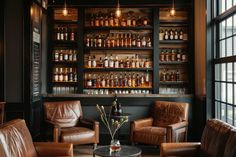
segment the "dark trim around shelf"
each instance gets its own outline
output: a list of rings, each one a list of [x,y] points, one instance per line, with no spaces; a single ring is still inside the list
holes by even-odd
[[[160,40],[160,44],[179,44],[188,43],[188,40]]]
[[[88,50],[153,50],[153,47],[109,47],[111,48],[105,47],[86,47],[83,49]]]
[[[85,30],[89,31],[93,31],[106,30],[152,30],[153,28],[153,27],[149,25],[147,26],[136,26],[124,27],[120,26],[116,27],[117,26],[111,27],[104,27],[106,26],[102,27],[93,27],[89,26],[85,27]]]
[[[99,71],[97,72],[106,71],[151,71],[154,69],[152,68],[84,68],[85,73],[86,72],[91,72],[89,71],[94,72]]]

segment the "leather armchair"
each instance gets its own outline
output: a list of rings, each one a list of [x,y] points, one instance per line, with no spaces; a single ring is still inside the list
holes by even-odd
[[[170,157],[174,156],[183,157],[235,157],[236,155],[236,131],[231,129],[234,127],[222,121],[215,119],[210,119],[212,120],[208,120],[203,132],[201,140],[201,143],[169,143],[165,143],[161,144],[161,157]]]
[[[0,156],[3,157],[63,157],[73,157],[73,146],[72,144],[64,143],[57,143],[43,142],[33,143],[31,136],[27,127],[24,120],[18,119],[16,119],[8,122],[0,126]]]
[[[45,102],[44,105],[45,117],[45,121],[54,128],[53,134],[54,142],[61,142],[72,143],[76,145],[83,144],[88,144],[93,143],[95,148],[99,140],[99,122],[87,119],[83,117],[80,101],[64,101],[60,102]]]
[[[135,121],[131,122],[131,139],[132,143],[141,143],[148,144],[159,145],[164,142],[177,142],[186,141],[187,136],[188,120],[188,112],[189,104],[187,103],[174,102],[160,101],[156,101],[151,111],[151,114],[149,118],[140,119]]]

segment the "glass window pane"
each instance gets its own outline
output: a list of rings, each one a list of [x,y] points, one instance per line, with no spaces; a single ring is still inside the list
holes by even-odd
[[[234,78],[234,82],[236,82],[236,62],[234,62],[234,68],[233,72]],[[235,101],[235,103],[236,103],[236,102]]]
[[[219,9],[220,13],[224,12],[225,10],[226,5],[225,4],[225,0],[219,0]]]
[[[222,102],[226,102],[226,83],[221,83],[221,100]]]
[[[220,80],[220,64],[216,64],[215,67],[215,80],[218,81]]]
[[[236,37],[234,35],[233,40],[233,55],[236,55]]]
[[[215,112],[216,118],[220,118],[220,103],[216,101],[215,102]]]
[[[220,57],[225,57],[226,51],[225,44],[225,40],[221,40],[223,41],[220,41]]]
[[[223,63],[225,64],[221,64],[221,81],[226,81],[226,66],[225,65],[227,64]]]
[[[228,38],[226,41],[227,45],[226,50],[226,56],[232,56],[232,38]]]
[[[227,0],[226,9],[227,10],[232,7],[232,0]],[[223,1],[224,1],[225,0],[223,0]]]
[[[228,63],[227,66],[227,81],[229,82],[233,82],[233,73],[232,68],[233,70],[232,63]]]
[[[219,30],[220,28],[219,32],[220,30],[220,39],[225,38],[226,34],[226,28],[225,30],[226,24],[225,20],[221,22],[219,28],[220,26]]]
[[[232,125],[233,123],[233,107],[229,105],[227,105],[227,122]]]
[[[232,36],[233,31],[232,27],[233,29],[233,23],[232,19],[234,18],[231,17],[227,19],[226,22],[226,36],[229,37],[227,36]]]
[[[236,5],[236,0],[233,0],[233,5]]]
[[[233,84],[229,83],[227,85],[227,101],[229,104],[233,104]]]
[[[234,84],[234,106],[236,103],[236,84]]]
[[[221,104],[221,119],[224,121],[226,121],[226,104],[222,103]]]
[[[219,82],[215,82],[215,99],[220,101],[221,100],[220,95],[220,90],[221,92],[220,87],[220,83]]]
[[[234,15],[233,18],[233,34],[236,34],[236,15]],[[236,0],[235,0],[235,1],[236,1]]]

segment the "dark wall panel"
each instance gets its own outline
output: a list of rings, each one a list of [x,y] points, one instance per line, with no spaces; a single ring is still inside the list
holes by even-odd
[[[23,56],[22,48],[23,44],[22,38],[23,23],[22,17],[23,13],[23,8],[22,1],[16,0],[6,0],[5,5],[5,26],[6,24],[5,33],[5,51],[6,49],[5,55],[6,69],[7,69],[5,73],[5,88],[6,94],[5,92],[6,101],[9,102],[23,102],[23,98],[22,94],[23,94],[22,88],[23,76],[22,60]]]
[[[4,101],[4,9],[2,9],[0,11],[0,75],[1,73],[0,78],[0,101]],[[2,8],[4,8],[4,0],[1,0],[0,2],[0,6],[2,6]]]

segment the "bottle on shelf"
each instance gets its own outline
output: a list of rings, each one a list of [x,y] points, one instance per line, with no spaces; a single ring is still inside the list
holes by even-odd
[[[147,71],[145,75],[145,86],[148,87],[150,86],[150,81],[149,72]]]
[[[176,53],[174,49],[172,49],[171,52],[171,61],[176,61],[177,60],[176,55]]]
[[[136,43],[137,47],[141,47],[141,40],[139,35],[137,35],[137,38]]]
[[[90,25],[91,27],[95,26],[94,14],[91,14],[90,17]]]
[[[74,29],[71,29],[70,40],[73,41],[75,40],[75,36]]]
[[[113,27],[114,25],[114,18],[113,13],[110,13],[109,24],[109,26]]]
[[[133,34],[132,41],[132,47],[136,47],[136,36],[137,35]]]
[[[174,33],[172,29],[171,29],[169,33],[169,39],[172,40],[174,39]]]
[[[88,74],[88,76],[86,86],[88,87],[92,87],[92,81],[91,74]]]
[[[99,26],[102,27],[104,26],[104,20],[103,16],[101,12],[99,12]]]
[[[97,12],[95,19],[95,26],[98,27],[100,26],[99,23],[100,25],[99,16]]]
[[[147,45],[146,40],[145,36],[143,36],[141,42],[141,47],[146,47],[146,43]]]
[[[63,28],[62,26],[60,33],[60,40],[64,40],[64,33]]]
[[[134,28],[137,24],[136,23],[136,17],[134,16],[132,16],[132,20],[131,23]]]
[[[108,27],[109,25],[109,20],[108,16],[106,16],[104,22],[104,26]]]
[[[64,39],[65,40],[67,41],[68,39],[68,30],[65,26]]]
[[[58,77],[59,72],[58,74],[59,70],[58,68],[55,68],[54,77],[53,75],[54,79],[52,79],[56,82],[60,81],[59,80],[59,75]]]
[[[64,70],[64,76],[63,80],[66,82],[68,82],[69,78],[68,80],[68,69],[66,67]]]
[[[164,33],[162,29],[160,29],[159,36],[159,40],[164,40],[165,33]]]
[[[136,22],[136,25],[139,26],[143,26],[143,22],[141,18],[141,16],[139,16]]]
[[[109,68],[114,68],[114,60],[112,54],[109,59]]]
[[[59,61],[59,50],[54,50],[54,61]]]
[[[107,55],[106,55],[104,59],[104,67],[107,68],[109,67],[109,63]]]
[[[165,54],[163,49],[162,48],[160,55],[160,61],[163,62],[165,61]]]
[[[175,29],[175,34],[174,32],[175,36],[174,34],[174,39],[177,40],[179,39],[179,37],[177,29]]]
[[[63,82],[64,79],[63,74],[63,68],[59,68],[59,74],[58,79],[59,77],[58,81],[60,82]]]
[[[87,63],[88,68],[91,68],[92,66],[92,60],[90,55],[89,55]]]
[[[182,40],[183,40],[183,30],[181,28],[179,35],[179,39]]]
[[[165,30],[164,36],[164,40],[169,40],[169,34],[167,30]]]
[[[128,27],[132,26],[132,20],[129,12],[127,15],[127,25]]]
[[[96,68],[97,67],[97,63],[96,58],[97,57],[93,56],[92,65],[93,68]]]
[[[176,81],[180,81],[180,74],[178,69],[176,72]]]
[[[57,36],[56,34],[56,40],[60,40],[60,31],[61,31],[60,27],[57,27],[57,33],[56,31]]]
[[[181,60],[182,53],[180,48],[177,53],[177,56],[176,57],[178,62],[182,61]]]
[[[115,60],[114,67],[117,68],[119,68],[119,60],[117,55],[115,58]]]

